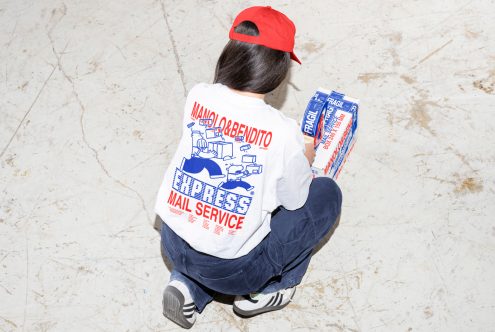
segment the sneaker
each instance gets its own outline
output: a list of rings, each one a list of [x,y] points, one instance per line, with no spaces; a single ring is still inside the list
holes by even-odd
[[[174,280],[169,283],[164,292],[163,299],[163,313],[165,317],[182,327],[188,329],[192,327],[196,320],[197,313],[195,304],[185,284],[177,280]]]
[[[292,299],[295,293],[296,287],[292,287],[272,293],[266,294],[256,293],[252,293],[248,295],[240,296],[236,296],[233,307],[234,312],[240,315],[240,316],[249,317],[259,314],[284,308]]]

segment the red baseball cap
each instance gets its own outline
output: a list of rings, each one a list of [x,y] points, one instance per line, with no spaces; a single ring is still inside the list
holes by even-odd
[[[239,13],[235,19],[229,33],[230,40],[236,40],[248,43],[261,45],[272,49],[289,52],[291,59],[301,64],[301,62],[294,53],[294,39],[296,29],[294,23],[286,16],[282,13],[273,9],[269,6],[264,7],[260,6],[255,6],[246,9]],[[256,25],[259,31],[259,36],[253,36],[237,33],[233,30],[243,21],[251,21]]]

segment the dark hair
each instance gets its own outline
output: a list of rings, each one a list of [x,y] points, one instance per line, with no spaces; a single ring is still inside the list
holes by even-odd
[[[237,90],[264,94],[270,92],[280,85],[288,73],[290,61],[290,56],[288,52],[276,50],[260,45],[247,43],[235,40],[230,40],[224,48],[218,60],[215,72],[214,83],[221,83],[233,89]],[[259,30],[253,22],[249,21],[243,21],[235,28],[235,32],[248,35],[255,36],[259,36]]]

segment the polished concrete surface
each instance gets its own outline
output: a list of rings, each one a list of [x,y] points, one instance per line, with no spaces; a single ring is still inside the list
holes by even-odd
[[[231,298],[220,298],[209,305],[199,317],[193,331],[495,331],[495,35],[495,1],[336,1],[274,1],[270,4],[290,16],[297,26],[296,51],[304,65],[293,64],[288,84],[268,97],[268,101],[296,120],[300,118],[311,95],[319,85],[361,99],[359,136],[355,148],[338,180],[344,195],[342,219],[331,239],[315,254],[303,282],[298,288],[293,302],[283,310],[243,320],[232,313]],[[0,1],[0,331],[181,331],[161,315],[161,295],[170,274],[160,255],[159,234],[152,228],[154,199],[164,172],[177,144],[185,94],[195,83],[212,80],[216,60],[226,41],[232,18],[252,1],[46,1],[8,0]]]

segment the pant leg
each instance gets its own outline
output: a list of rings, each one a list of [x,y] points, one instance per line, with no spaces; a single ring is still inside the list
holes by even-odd
[[[184,241],[177,236],[165,223],[162,223],[161,234],[162,246],[165,253],[173,265],[173,269],[171,272],[170,281],[175,280],[183,282],[189,290],[194,301],[198,311],[201,313],[207,304],[212,301],[214,292],[191,278],[187,276],[186,259],[185,254]]]
[[[294,286],[300,283],[307,269],[310,259],[312,250],[333,226],[340,213],[342,198],[340,190],[333,180],[326,178],[316,178],[311,185],[307,201],[303,207],[294,211],[285,210],[282,206],[272,218],[271,225],[271,233],[254,249],[248,255],[232,260],[225,260],[194,251],[167,226],[163,223],[162,230],[162,244],[167,255],[175,266],[170,279],[178,279],[187,285],[200,313],[211,300],[215,290],[225,294],[240,295],[262,289],[262,293],[268,293]],[[272,277],[271,281],[267,286],[266,281]],[[234,269],[239,272],[233,274]]]
[[[234,259],[224,259],[202,253],[195,250],[163,223],[162,228],[162,245],[165,253],[174,266],[169,280],[178,280],[183,282],[189,289],[199,312],[211,301],[215,293],[231,295],[241,295],[257,291],[271,279],[277,272],[265,251],[265,240],[244,256]]]
[[[282,207],[271,219],[271,231],[267,239],[267,248],[270,258],[280,270],[279,276],[271,280],[269,284],[262,289],[261,293],[269,293],[294,286],[300,283],[308,267],[312,251],[317,245],[333,227],[341,212],[342,194],[336,183],[330,178],[321,177],[313,180],[310,186],[308,198],[304,206],[299,209],[291,211]]]

